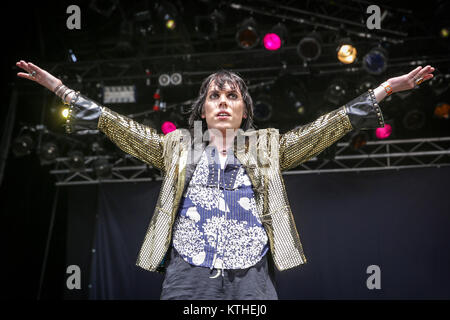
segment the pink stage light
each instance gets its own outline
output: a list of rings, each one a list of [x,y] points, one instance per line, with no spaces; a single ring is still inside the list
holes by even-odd
[[[265,35],[263,40],[264,46],[267,50],[275,51],[276,50],[280,49],[281,45],[281,40],[279,36],[277,34],[273,33],[269,33]]]
[[[164,134],[165,135],[175,130],[176,130],[176,126],[172,122],[166,121],[161,126],[162,131]]]
[[[387,124],[384,124],[386,125],[382,128],[377,128],[376,131],[376,137],[379,139],[384,139],[388,138],[391,134],[392,133],[392,129],[391,125]]]

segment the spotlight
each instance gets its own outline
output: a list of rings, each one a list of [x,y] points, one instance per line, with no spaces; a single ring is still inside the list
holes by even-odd
[[[357,55],[357,51],[350,40],[348,39],[342,39],[337,50],[337,57],[339,61],[345,64],[349,64],[353,63],[356,59]]]
[[[257,30],[257,26],[255,20],[252,18],[248,18],[243,21],[240,26],[237,33],[236,34],[236,40],[239,46],[244,49],[250,49],[254,47],[258,44],[259,39],[259,35]]]
[[[449,34],[449,28],[443,27],[445,28],[441,28],[440,32],[440,36],[443,38],[448,38]]]
[[[210,15],[204,16],[195,16],[195,29],[200,38],[207,40],[216,39],[218,34],[218,27],[219,23],[223,23],[225,19],[223,13],[218,11],[219,10],[214,10]]]
[[[307,92],[305,87],[298,77],[290,73],[286,73],[278,77],[272,87],[272,94],[274,101],[276,101],[278,105],[284,109],[284,112],[278,112],[276,116],[283,114],[283,118],[287,121],[291,120],[292,118],[296,119],[298,115],[303,115],[306,113],[309,103]]]
[[[69,163],[69,167],[76,171],[81,170],[84,166],[84,156],[82,152],[77,150],[73,150],[75,151],[70,151],[68,154],[69,160],[68,165]]]
[[[16,157],[21,157],[30,154],[32,150],[34,147],[34,143],[33,139],[30,135],[26,134],[20,136],[13,141],[12,149],[13,153]]]
[[[285,45],[287,34],[287,30],[286,28],[283,24],[279,23],[274,27],[272,28],[270,32],[265,35],[263,39],[264,46],[267,50],[271,51],[275,51],[280,49],[281,47]]]
[[[74,63],[77,62],[77,58],[72,49],[70,49],[68,50],[69,56],[69,60]]]
[[[418,130],[424,127],[426,117],[424,112],[417,109],[413,109],[413,110],[408,111],[405,115],[403,119],[403,124],[405,129],[412,130]]]
[[[380,128],[376,128],[375,133],[376,137],[379,139],[385,139],[389,137],[392,133],[392,127],[390,124],[386,123],[385,122],[385,126]]]
[[[176,128],[175,124],[169,121],[165,121],[161,126],[162,132],[166,135],[171,132],[175,130],[176,130]]]
[[[59,154],[59,148],[56,142],[49,141],[44,143],[40,151],[40,156],[41,164],[44,164],[42,165],[53,163],[58,156]]]
[[[259,95],[255,101],[254,106],[254,112],[253,110],[255,120],[263,122],[269,120],[271,117],[273,108],[271,103],[270,102],[270,98],[266,95],[262,94],[260,95]]]
[[[161,74],[158,79],[159,85],[162,86],[168,86],[170,84],[171,80],[170,76],[167,74]]]
[[[364,78],[361,81],[361,83],[358,88],[358,92],[361,93],[368,91],[369,89],[373,89],[377,86],[377,82],[374,77],[369,76]]]
[[[438,73],[432,78],[428,81],[428,85],[429,85],[436,96],[440,95],[449,89],[449,85],[447,80],[444,74],[440,73]]]
[[[322,49],[321,42],[321,38],[319,34],[315,33],[311,33],[300,40],[297,46],[297,52],[300,57],[305,61],[312,61],[316,60],[320,57]]]
[[[136,103],[136,88],[134,84],[129,86],[103,86],[103,104],[112,103]]]
[[[347,92],[347,82],[340,78],[335,78],[337,79],[333,79],[331,83],[327,89],[325,95],[325,99],[330,102],[337,105],[337,104],[341,103],[344,97],[346,96]]]
[[[434,110],[433,115],[438,118],[447,119],[449,119],[450,105],[447,103],[440,103],[438,104],[437,104]]]
[[[116,9],[117,5],[118,5],[117,0],[94,0],[89,4],[90,8],[99,13],[107,17],[109,17],[114,10]]]
[[[157,3],[155,6],[157,12],[160,18],[162,19],[166,29],[170,30],[174,30],[176,27],[176,22],[175,18],[176,14],[176,8],[170,3],[166,1],[165,1],[161,3]]]
[[[353,150],[357,150],[361,148],[365,145],[366,145],[369,138],[368,134],[364,131],[358,131],[352,136],[351,140],[350,145]]]
[[[363,67],[367,72],[371,74],[378,75],[382,73],[386,70],[387,66],[387,52],[383,49],[378,47],[372,49],[364,56],[363,61]]]
[[[112,166],[108,161],[108,160],[104,158],[100,158],[95,161],[93,166],[95,172],[98,179],[111,178],[112,176]]]
[[[63,118],[67,118],[69,114],[69,108],[64,108],[61,110],[61,114]]]
[[[170,83],[173,85],[180,85],[182,82],[182,75],[179,73],[173,73],[170,77]]]

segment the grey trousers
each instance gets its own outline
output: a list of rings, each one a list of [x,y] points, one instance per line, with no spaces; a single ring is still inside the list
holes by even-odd
[[[224,274],[212,279],[208,277],[217,275],[217,269],[211,269],[203,267],[194,266],[183,260],[176,250],[171,246],[170,258],[166,263],[166,271],[164,280],[162,285],[161,300],[278,300],[278,296],[275,288],[275,275],[273,266],[269,264],[267,254],[254,266],[244,269],[224,270]]]

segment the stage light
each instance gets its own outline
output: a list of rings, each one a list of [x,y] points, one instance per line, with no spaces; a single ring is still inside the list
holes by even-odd
[[[162,131],[164,135],[166,135],[171,132],[175,130],[176,130],[176,128],[175,124],[169,121],[165,121],[161,126]]]
[[[365,145],[366,145],[369,138],[368,134],[364,131],[358,131],[352,136],[351,140],[350,145],[353,150],[357,150],[361,148]]]
[[[360,84],[358,87],[358,92],[361,93],[368,91],[369,89],[373,89],[376,88],[377,84],[377,82],[374,77],[368,76],[362,79]]]
[[[357,56],[357,50],[349,39],[343,39],[342,41],[341,39],[339,46],[337,50],[337,57],[339,61],[345,64],[350,64],[354,62],[356,60]]]
[[[442,28],[440,31],[440,36],[443,38],[448,38],[449,34],[449,29],[447,28]]]
[[[380,128],[376,128],[375,133],[376,137],[379,139],[385,139],[389,137],[392,133],[392,126],[389,124],[385,123],[385,126]]]
[[[61,114],[63,118],[67,118],[69,114],[69,108],[63,108],[61,112]]]
[[[254,109],[253,111],[255,120],[265,122],[263,121],[268,121],[271,117],[273,108],[271,102],[270,103],[271,99],[266,95],[262,94],[258,96],[257,97],[254,103]]]
[[[164,2],[158,3],[155,6],[156,10],[159,16],[163,21],[166,28],[166,29],[171,30],[171,31],[175,29],[177,24],[176,23],[175,17],[177,13],[175,8],[171,3],[167,1],[162,1]]]
[[[319,34],[315,33],[311,33],[301,39],[297,46],[297,52],[300,57],[305,61],[312,61],[317,60],[320,56],[322,51],[321,38]]]
[[[386,70],[387,66],[387,52],[383,49],[378,47],[372,49],[364,56],[363,61],[363,67],[367,72],[371,74],[378,75],[382,73]]]
[[[133,84],[129,86],[103,86],[103,104],[112,103],[136,103],[136,88]]]
[[[84,156],[82,152],[78,150],[73,150],[68,153],[69,160],[68,163],[69,167],[74,170],[81,170],[84,166]]]
[[[171,73],[170,79],[170,83],[173,85],[180,85],[182,82],[182,75],[179,73],[173,73],[172,75]]]
[[[74,63],[77,62],[77,58],[72,49],[70,49],[68,50],[69,54],[69,57],[70,61]]]
[[[159,85],[164,87],[165,86],[171,85],[170,84],[170,80],[171,82],[170,76],[167,74],[161,74],[158,79],[158,81]]]
[[[332,104],[337,104],[341,103],[347,94],[347,85],[346,81],[340,78],[337,78],[332,80],[326,91],[325,95],[325,99],[329,102],[334,103]]]
[[[16,157],[21,157],[30,154],[34,147],[34,142],[32,136],[27,134],[25,134],[20,136],[13,141],[12,149],[13,153]]]
[[[94,168],[95,173],[98,179],[111,178],[112,176],[112,166],[108,161],[108,160],[104,158],[100,158],[95,161],[93,166]]]
[[[416,109],[412,109],[406,113],[402,120],[404,128],[410,130],[418,130],[424,127],[425,124],[426,116],[424,112],[420,110]]]
[[[44,164],[42,165],[53,163],[55,160],[59,155],[59,148],[56,142],[50,141],[46,141],[41,148],[40,152],[40,156],[41,164]]]
[[[265,35],[263,39],[263,43],[265,48],[270,51],[274,51],[278,50],[283,46],[285,45],[287,34],[287,30],[285,26],[280,23],[276,25],[276,26],[272,28],[270,32]]]
[[[440,103],[438,104],[437,104],[434,110],[433,115],[438,118],[447,119],[449,119],[450,105],[447,103]]]
[[[235,37],[238,45],[244,49],[250,49],[254,47],[258,44],[259,40],[259,34],[257,30],[257,26],[255,21],[252,17],[244,20],[241,24]]]
[[[445,75],[441,73],[437,73],[434,77],[427,81],[429,86],[430,86],[435,95],[438,96],[440,95],[449,89],[449,87],[450,87]]]
[[[225,22],[225,16],[221,11],[215,10],[209,15],[205,16],[195,16],[195,29],[199,37],[206,40],[217,39],[219,24]]]

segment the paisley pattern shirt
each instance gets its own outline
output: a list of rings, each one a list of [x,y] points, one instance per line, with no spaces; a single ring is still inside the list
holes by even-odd
[[[266,254],[269,248],[267,235],[258,214],[251,182],[244,169],[230,149],[227,153],[225,165],[221,167],[216,147],[207,147],[203,153],[183,196],[174,226],[172,242],[173,246],[184,260],[192,265],[220,269],[244,269],[254,265]]]

